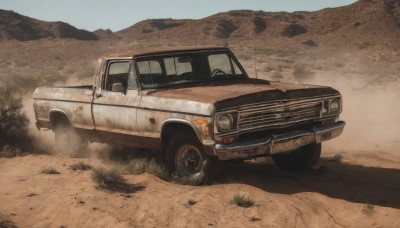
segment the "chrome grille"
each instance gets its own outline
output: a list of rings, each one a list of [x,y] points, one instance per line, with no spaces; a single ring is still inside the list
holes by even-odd
[[[243,106],[239,107],[238,120],[238,129],[244,130],[245,129],[281,125],[308,120],[319,118],[323,107],[323,103],[322,99],[308,99],[310,100],[288,101],[283,101],[264,103],[255,104]]]

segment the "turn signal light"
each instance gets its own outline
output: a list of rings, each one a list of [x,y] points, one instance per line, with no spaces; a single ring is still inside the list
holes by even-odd
[[[201,125],[206,124],[208,124],[208,121],[203,119],[197,119],[193,121],[195,122],[193,123]]]

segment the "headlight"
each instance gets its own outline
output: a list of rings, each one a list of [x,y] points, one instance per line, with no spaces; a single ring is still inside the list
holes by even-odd
[[[337,99],[335,99],[331,101],[330,106],[330,112],[338,112],[340,107],[339,102],[339,100]]]
[[[231,114],[223,114],[218,117],[217,122],[218,129],[221,131],[226,131],[230,130],[233,126],[233,118]]]

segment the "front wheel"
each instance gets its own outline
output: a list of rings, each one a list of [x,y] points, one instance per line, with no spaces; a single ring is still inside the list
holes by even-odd
[[[307,145],[286,154],[280,154],[272,155],[273,160],[278,167],[284,170],[297,171],[303,171],[312,168],[318,161],[320,157],[321,151],[321,143],[313,143],[308,145]]]
[[[216,157],[206,155],[200,142],[192,135],[185,131],[174,136],[170,141],[167,147],[166,154],[166,164],[172,175],[173,180],[185,184],[193,185],[210,184],[215,180],[220,168],[219,161]]]

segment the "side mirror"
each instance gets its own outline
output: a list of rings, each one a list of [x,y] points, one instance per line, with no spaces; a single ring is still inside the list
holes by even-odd
[[[125,93],[125,89],[123,85],[121,84],[123,83],[113,83],[112,86],[112,92],[118,92]]]

